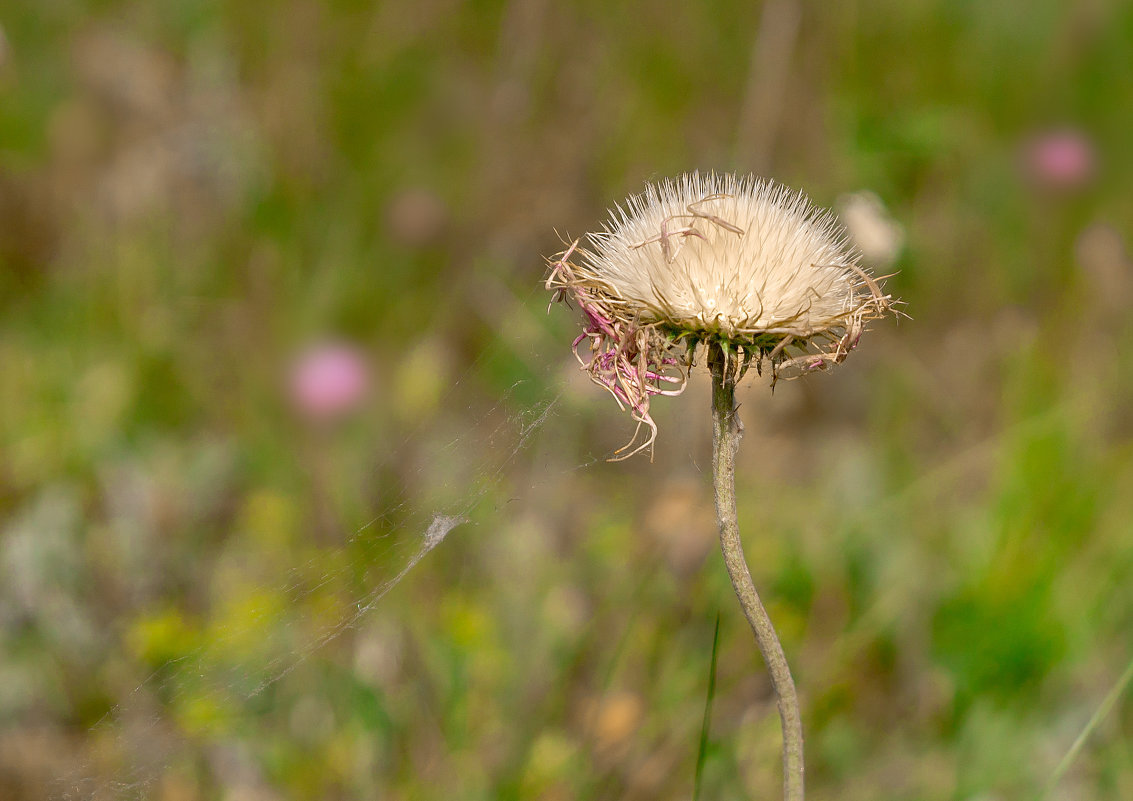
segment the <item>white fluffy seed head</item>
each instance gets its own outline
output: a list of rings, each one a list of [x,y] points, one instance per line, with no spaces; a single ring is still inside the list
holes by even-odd
[[[589,246],[580,250],[579,277],[601,292],[612,306],[644,323],[657,323],[684,331],[749,339],[766,334],[793,335],[803,339],[844,329],[871,299],[871,290],[841,227],[830,213],[814,207],[802,193],[757,177],[693,173],[649,186],[614,209],[603,231],[588,235]]]
[[[622,459],[651,446],[658,432],[649,410],[652,396],[678,394],[685,388],[698,344],[706,343],[724,358],[723,369],[739,379],[753,362],[760,373],[765,359],[770,362],[773,381],[841,364],[856,347],[867,322],[893,311],[893,300],[861,266],[834,216],[813,206],[804,195],[764,179],[695,173],[648,187],[614,210],[602,231],[588,235],[588,246],[577,240],[551,260],[546,285],[557,299],[574,301],[585,315],[585,326],[572,345],[581,367],[648,431],[645,441],[633,447],[638,434],[620,451]],[[582,343],[589,343],[589,356],[579,353]]]

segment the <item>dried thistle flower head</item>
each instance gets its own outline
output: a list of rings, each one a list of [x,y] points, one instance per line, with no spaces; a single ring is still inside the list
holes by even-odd
[[[699,342],[718,342],[735,360],[735,369],[742,375],[753,361],[761,374],[764,359],[771,364],[772,382],[841,363],[857,344],[867,322],[892,310],[893,300],[861,266],[840,225],[830,213],[814,207],[802,193],[757,177],[693,173],[652,185],[614,209],[603,230],[573,242],[552,260],[547,285],[557,300],[574,300],[586,315],[586,328],[573,344],[574,353],[594,382],[608,390],[650,434],[632,450],[638,434],[620,451],[623,459],[652,445],[658,430],[648,411],[651,396],[679,394],[684,388]],[[589,359],[578,353],[583,342],[589,342]]]

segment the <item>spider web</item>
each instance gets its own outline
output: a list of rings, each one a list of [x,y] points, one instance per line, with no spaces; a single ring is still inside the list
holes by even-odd
[[[434,551],[459,529],[492,523],[493,504],[513,479],[509,470],[522,459],[556,411],[563,393],[562,379],[552,371],[566,363],[564,349],[547,356],[543,375],[515,383],[486,414],[477,415],[479,424],[454,437],[429,456],[431,461],[458,458],[472,464],[454,477],[444,479],[436,494],[461,499],[438,508],[417,508],[417,499],[403,501],[358,527],[343,545],[378,546],[373,567],[393,574],[354,592],[347,610],[314,625],[298,618],[279,623],[268,609],[251,614],[245,624],[220,629],[204,644],[159,666],[87,731],[87,739],[118,755],[110,772],[90,757],[67,775],[57,777],[48,797],[72,800],[148,798],[184,746],[185,738],[170,721],[161,701],[188,695],[207,697],[214,707],[239,717],[258,704],[270,704],[273,688],[347,632],[361,627],[368,615]],[[303,611],[330,585],[340,590],[348,573],[357,567],[349,561],[329,568],[318,556],[268,575],[257,587],[264,593],[288,599],[290,609]],[[482,360],[500,355],[489,350],[456,381],[441,403],[448,407],[459,403]],[[240,651],[250,636],[256,643],[249,653],[231,659],[217,655]],[[555,477],[535,471],[526,478],[532,488]],[[392,453],[402,452],[425,432],[411,432]],[[409,472],[412,480],[426,481],[427,463]],[[602,460],[595,456],[569,468],[573,471]],[[530,401],[533,387],[540,396]]]

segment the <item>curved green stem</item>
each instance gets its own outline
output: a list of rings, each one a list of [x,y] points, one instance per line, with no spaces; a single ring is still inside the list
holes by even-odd
[[[735,408],[735,389],[738,366],[735,353],[730,355],[720,344],[709,345],[708,361],[713,381],[713,470],[716,508],[722,551],[733,587],[769,670],[781,720],[783,742],[784,798],[788,801],[802,801],[804,797],[804,770],[802,725],[796,689],[782,648],[771,621],[757,593],[743,553],[737,519],[735,489],[735,459],[742,433],[742,426]]]

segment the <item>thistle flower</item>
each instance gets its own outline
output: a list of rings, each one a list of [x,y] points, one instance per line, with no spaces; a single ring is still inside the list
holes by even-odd
[[[1028,139],[1024,144],[1022,155],[1023,167],[1027,178],[1039,187],[1055,190],[1068,190],[1080,188],[1087,184],[1094,175],[1096,156],[1092,141],[1083,131],[1068,127],[1039,132]]]
[[[633,439],[619,451],[624,459],[654,444],[658,429],[649,412],[651,396],[680,394],[685,387],[698,344],[718,344],[740,378],[753,362],[761,375],[764,359],[770,364],[772,382],[840,364],[856,346],[867,322],[889,313],[894,301],[862,266],[832,214],[815,207],[801,192],[752,176],[692,173],[648,187],[614,209],[602,230],[575,241],[553,259],[546,284],[558,300],[574,300],[586,318],[585,329],[573,342],[574,354],[595,383],[607,389],[638,423]],[[649,430],[646,440],[631,449],[643,425]],[[584,342],[590,343],[587,357],[578,352]]]
[[[323,423],[338,419],[356,409],[363,401],[369,385],[369,373],[363,356],[356,347],[344,342],[329,342],[311,347],[299,356],[292,366],[289,378],[289,393],[293,406],[308,422]]]

